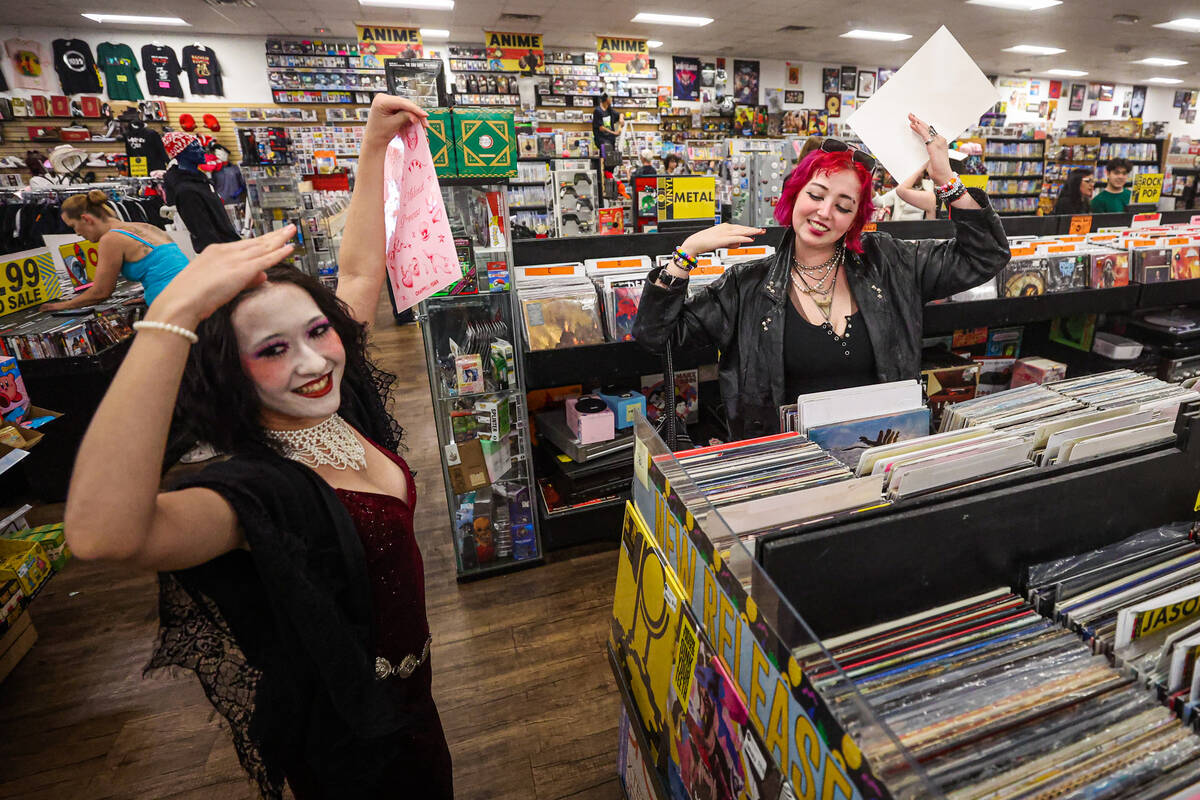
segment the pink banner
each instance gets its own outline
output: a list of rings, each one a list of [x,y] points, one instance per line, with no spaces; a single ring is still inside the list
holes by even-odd
[[[385,163],[385,218],[387,238],[386,263],[397,312],[404,311],[462,277],[457,255],[434,168],[426,134],[422,126],[414,124],[395,137],[388,147]]]

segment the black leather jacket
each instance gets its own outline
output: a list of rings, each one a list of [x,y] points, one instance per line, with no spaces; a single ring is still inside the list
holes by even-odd
[[[675,349],[712,345],[719,349],[719,382],[732,436],[739,439],[778,432],[779,407],[796,399],[784,397],[783,338],[793,234],[789,227],[775,255],[729,268],[721,278],[689,299],[684,287],[671,291],[656,285],[657,270],[651,272],[642,294],[634,330],[635,339],[652,352],[661,352],[668,337]],[[981,210],[951,210],[956,236],[948,240],[901,240],[880,232],[862,234],[864,254],[847,253],[845,268],[851,290],[860,309],[874,352],[879,382],[919,378],[924,303],[976,286],[1000,271],[1010,259],[1008,242],[999,217],[981,190],[970,189]]]

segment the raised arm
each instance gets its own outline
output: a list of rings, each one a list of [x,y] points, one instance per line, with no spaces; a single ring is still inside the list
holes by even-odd
[[[195,566],[241,545],[242,540],[232,508],[216,491],[198,488],[159,494],[160,471],[175,401],[190,347],[189,339],[172,331],[143,328],[138,334],[94,416],[77,454],[65,514],[65,533],[71,549],[79,558],[119,560],[157,571]],[[293,247],[287,241],[296,233],[293,225],[263,236],[234,243],[210,245],[162,291],[145,319],[194,331],[199,322],[247,287],[263,280],[263,270],[287,257]],[[114,472],[114,453],[121,466]]]
[[[406,98],[380,94],[373,101],[364,134],[364,140],[357,167],[355,185],[347,215],[339,256],[337,296],[346,303],[355,319],[367,325],[373,324],[386,273],[385,261],[386,237],[384,214],[384,167],[386,150],[393,137],[408,125],[417,122],[424,125],[427,118],[426,112]]]

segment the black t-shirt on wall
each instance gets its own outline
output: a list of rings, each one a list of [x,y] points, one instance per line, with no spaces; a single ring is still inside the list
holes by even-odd
[[[142,47],[141,52],[142,63],[148,89],[150,95],[183,98],[183,91],[178,76],[182,70],[172,47],[150,44]]]
[[[147,171],[162,170],[166,169],[169,159],[159,133],[143,123],[139,127],[136,123],[129,126],[125,135],[126,154],[131,159],[141,157],[146,159],[147,165]]]
[[[213,50],[207,47],[194,45],[189,45],[183,49],[183,67],[188,72],[191,94],[196,95],[224,95],[220,66]]]
[[[99,93],[101,88],[92,51],[86,41],[75,39],[57,39],[52,42],[54,63],[64,94],[70,95],[84,93]]]

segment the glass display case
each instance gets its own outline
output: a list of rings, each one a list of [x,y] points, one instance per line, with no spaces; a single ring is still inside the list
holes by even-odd
[[[522,366],[516,355],[521,346],[510,290],[511,246],[505,181],[443,181],[442,193],[462,271],[462,279],[419,305],[418,319],[421,323],[459,581],[542,563],[542,549],[533,495],[528,425]]]

